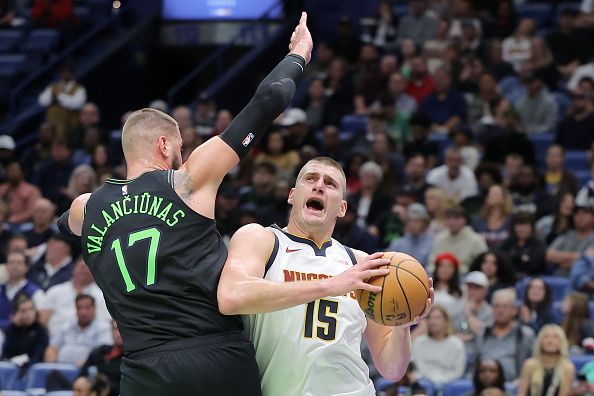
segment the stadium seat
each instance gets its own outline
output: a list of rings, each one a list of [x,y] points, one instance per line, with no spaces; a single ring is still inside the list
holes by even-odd
[[[529,4],[522,4],[517,7],[518,20],[525,18],[530,18],[534,20],[538,28],[546,27],[550,20],[552,12],[552,8],[551,4],[541,3],[536,3],[532,4],[528,3]]]
[[[569,282],[568,278],[552,276],[543,276],[542,279],[551,287],[554,301],[561,301],[566,294],[569,288]],[[532,277],[525,277],[516,283],[516,287],[517,297],[518,300],[523,300],[524,293],[527,285],[531,278]]]
[[[590,301],[589,304],[590,319],[593,320],[594,320],[594,301]]]
[[[11,55],[0,55],[0,95],[5,97],[9,93],[10,89],[15,83],[16,78],[22,73],[26,63],[26,56],[21,54],[15,54]]]
[[[418,381],[419,385],[423,387],[425,390],[427,394],[427,396],[431,396],[435,395],[435,388],[433,384],[428,379],[424,378],[420,378]]]
[[[79,368],[72,364],[60,363],[39,363],[32,365],[29,371],[26,389],[34,389],[45,388],[45,384],[46,378],[49,372],[56,370],[65,375],[70,381],[74,381],[79,372]]]
[[[581,187],[585,186],[592,178],[592,172],[589,170],[583,170],[574,172],[578,182],[578,186]]]
[[[580,12],[580,7],[581,3],[579,1],[577,2],[563,2],[557,5],[557,7],[556,14],[553,22],[558,23],[561,13],[567,9],[570,9],[575,11]]]
[[[29,396],[26,392],[13,390],[2,390],[2,396]],[[71,394],[72,396],[72,393]]]
[[[584,365],[590,362],[594,361],[594,355],[589,354],[591,355],[570,355],[570,359],[574,365],[576,369],[576,372],[580,370]]]
[[[86,25],[91,24],[93,23],[93,19],[91,16],[91,11],[89,7],[84,5],[75,5],[73,13],[78,23]]]
[[[508,76],[498,81],[498,87],[502,94],[509,100],[513,102],[518,99],[514,94],[517,90],[518,86],[521,86],[520,81],[517,77],[513,76]]]
[[[0,361],[0,377],[1,385],[3,389],[11,389],[16,378],[18,373],[18,367],[14,364],[10,362],[4,361]]]
[[[394,381],[392,381],[382,377],[379,377],[374,383],[375,388],[377,392],[382,391],[386,389],[394,384]]]
[[[341,131],[356,132],[362,129],[366,129],[367,123],[367,116],[351,115],[345,115],[341,121]]]
[[[73,392],[71,391],[52,391],[54,392],[49,392],[44,395],[46,396],[73,396]]]
[[[393,7],[393,10],[394,14],[397,18],[401,18],[409,14],[409,6],[407,5],[397,5]]]
[[[395,383],[392,381],[381,377],[375,381],[374,385],[377,392],[384,390],[393,385]],[[419,385],[423,387],[427,394],[427,396],[432,396],[436,393],[433,385],[428,379],[422,378],[418,380]]]
[[[57,43],[59,38],[59,33],[53,29],[36,29],[31,32],[21,47],[22,52],[28,55],[28,60],[27,65],[29,71],[36,69],[42,65],[47,55],[53,50]]]
[[[442,396],[458,396],[463,395],[473,390],[474,388],[471,380],[467,379],[461,379],[459,380],[452,381],[444,385],[443,392]]]
[[[23,36],[23,30],[19,29],[7,29],[5,30],[0,30],[0,53],[5,53],[10,52],[16,49]]]
[[[451,143],[451,140],[450,140],[448,135],[443,133],[430,133],[428,137],[429,140],[437,143],[439,147],[439,161],[441,162],[444,156],[444,153],[447,148]]]
[[[566,151],[565,156],[565,166],[568,170],[575,171],[585,170],[586,171],[590,171],[590,167],[588,162],[587,153],[584,151]]]
[[[535,155],[539,163],[540,164],[544,163],[544,159],[546,156],[546,152],[549,146],[554,142],[555,138],[554,134],[550,133],[528,133],[527,136],[529,140],[533,143],[535,151]]]
[[[552,311],[553,317],[556,323],[561,324],[563,319],[562,307],[563,301],[554,301],[552,305]]]

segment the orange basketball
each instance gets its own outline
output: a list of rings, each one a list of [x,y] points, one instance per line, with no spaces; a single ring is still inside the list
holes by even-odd
[[[357,299],[361,308],[370,319],[380,324],[388,326],[397,326],[407,324],[422,313],[429,297],[429,282],[427,273],[421,264],[413,257],[403,253],[393,252],[384,252],[384,258],[390,259],[390,263],[382,268],[387,266],[390,271],[387,275],[372,278],[367,282],[374,285],[382,286],[382,291],[378,293],[373,293],[367,290],[357,290]]]

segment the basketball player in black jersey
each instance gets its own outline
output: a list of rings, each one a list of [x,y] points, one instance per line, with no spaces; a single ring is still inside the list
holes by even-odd
[[[169,116],[154,109],[142,109],[132,114],[123,127],[122,144],[127,166],[127,180],[108,179],[96,192],[79,196],[59,221],[61,231],[81,236],[83,255],[104,295],[109,311],[117,323],[123,338],[125,354],[122,365],[121,395],[230,395],[260,395],[259,377],[252,344],[241,335],[242,323],[239,316],[222,316],[217,307],[217,285],[228,252],[216,229],[213,217],[217,190],[223,178],[265,132],[268,126],[289,104],[294,94],[296,81],[309,61],[313,44],[306,23],[308,16],[304,13],[290,40],[290,52],[261,83],[252,99],[223,133],[195,149],[186,162],[181,164],[182,139],[177,123]]]

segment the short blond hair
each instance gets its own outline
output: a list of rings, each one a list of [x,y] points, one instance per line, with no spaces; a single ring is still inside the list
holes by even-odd
[[[122,147],[125,156],[133,151],[148,140],[159,135],[163,135],[172,136],[179,131],[179,127],[177,121],[167,114],[155,109],[149,108],[143,108],[132,113],[127,119],[122,130]]]
[[[343,169],[339,163],[333,159],[329,157],[325,157],[317,157],[313,158],[306,163],[300,170],[296,179],[297,182],[302,178],[305,172],[306,167],[311,164],[315,163],[332,167],[339,170],[341,176],[341,180],[339,180],[341,187],[343,191],[343,195],[346,196],[346,176]]]

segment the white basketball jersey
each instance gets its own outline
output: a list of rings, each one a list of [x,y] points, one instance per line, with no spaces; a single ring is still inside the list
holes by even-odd
[[[248,316],[250,334],[256,349],[256,355],[261,377],[263,396],[329,396],[334,395],[367,396],[376,394],[369,376],[369,370],[360,353],[362,335],[366,327],[366,318],[352,293],[346,296],[324,298],[306,304],[279,311]],[[337,275],[350,268],[356,261],[351,250],[333,239],[319,247],[313,241],[289,234],[275,227],[270,227],[276,238],[275,248],[266,267],[265,280],[288,282],[307,281]]]

